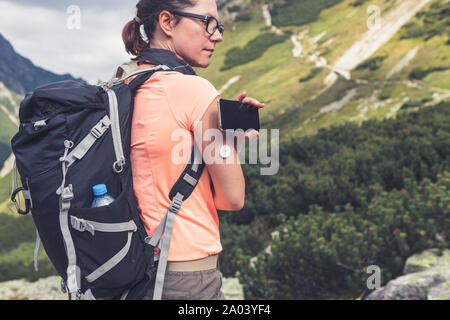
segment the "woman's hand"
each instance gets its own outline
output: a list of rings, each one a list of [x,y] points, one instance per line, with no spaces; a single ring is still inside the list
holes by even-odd
[[[240,93],[235,100],[251,105],[258,108],[264,108],[264,103],[261,103],[257,100],[253,98],[249,97],[247,97],[247,92],[243,91],[245,92]],[[255,137],[259,137],[259,133],[257,130],[253,130],[248,132],[245,134],[245,139],[247,140],[251,139]]]

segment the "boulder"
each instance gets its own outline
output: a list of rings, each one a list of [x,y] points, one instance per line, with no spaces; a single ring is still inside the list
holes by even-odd
[[[223,278],[222,291],[224,295],[226,300],[244,300],[244,295],[242,286],[237,278]]]
[[[446,282],[442,283],[439,285],[432,288],[431,289],[428,294],[427,299],[430,300],[450,300],[450,280]]]
[[[440,252],[436,249],[430,249],[418,254],[414,255],[408,258],[405,264],[403,271],[404,274],[407,274],[419,272],[432,268],[439,264],[443,264],[450,265],[450,257],[449,250],[444,251],[443,255],[441,257],[437,254]]]
[[[404,267],[404,275],[390,281],[386,286],[376,290],[365,298],[367,300],[431,300],[442,299],[446,300],[450,299],[450,250],[445,250],[440,257],[437,249],[430,249],[408,258]]]
[[[0,300],[66,300],[68,296],[60,291],[60,284],[61,278],[57,276],[51,276],[53,277],[44,278],[34,282],[29,282],[25,280],[14,280],[0,283]]]

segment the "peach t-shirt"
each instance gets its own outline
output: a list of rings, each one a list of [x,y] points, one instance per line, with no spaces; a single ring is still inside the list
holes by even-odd
[[[203,78],[171,71],[172,72],[157,72],[137,91],[132,122],[131,143],[131,159],[134,188],[141,214],[147,232],[151,237],[170,206],[169,192],[184,170],[192,152],[194,127],[201,119],[209,106],[219,94],[210,82]],[[184,201],[180,210],[175,219],[168,259],[170,261],[186,261],[199,259],[222,252],[219,231],[219,221],[213,198],[209,173],[205,167],[196,187],[188,199]]]

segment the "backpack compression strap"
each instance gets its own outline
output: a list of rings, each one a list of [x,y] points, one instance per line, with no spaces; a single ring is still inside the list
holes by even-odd
[[[194,145],[190,161],[170,192],[169,197],[172,202],[166,214],[160,223],[157,229],[151,238],[147,238],[146,242],[155,248],[159,246],[161,250],[159,256],[154,258],[159,260],[155,283],[153,300],[161,300],[168,257],[169,250],[175,216],[179,211],[183,201],[189,197],[198,183],[202,174],[204,168],[204,164],[202,161],[201,153],[194,141]],[[160,239],[164,233],[164,240]]]

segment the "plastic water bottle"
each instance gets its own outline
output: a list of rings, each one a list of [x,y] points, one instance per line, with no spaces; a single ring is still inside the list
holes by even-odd
[[[100,185],[95,185],[93,188],[94,199],[92,203],[91,208],[106,206],[114,202],[114,198],[107,194],[107,188],[105,184],[98,184]]]

